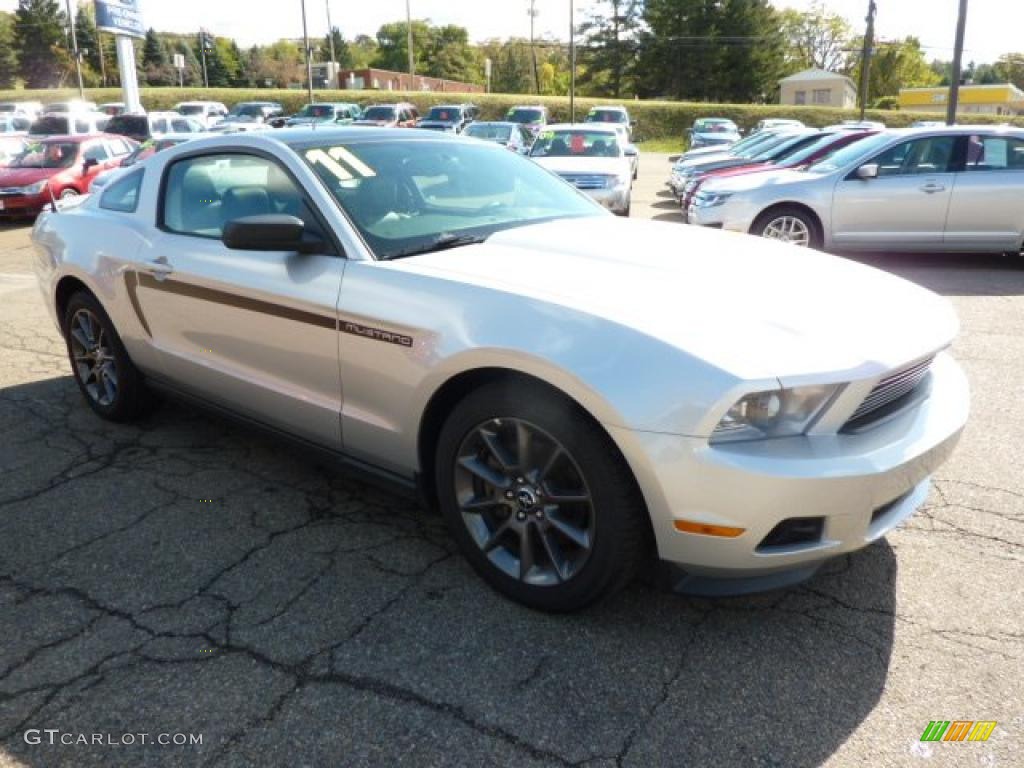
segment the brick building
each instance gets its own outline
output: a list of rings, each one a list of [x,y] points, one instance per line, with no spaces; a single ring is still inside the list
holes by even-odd
[[[339,87],[348,90],[377,90],[469,93],[483,93],[485,88],[481,85],[379,69],[370,68],[355,70],[341,70],[338,74]]]

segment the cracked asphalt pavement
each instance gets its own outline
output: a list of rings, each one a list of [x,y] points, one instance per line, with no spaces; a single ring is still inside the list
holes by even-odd
[[[0,225],[0,766],[436,766],[1016,766],[1021,762],[1024,670],[1024,407],[1024,264],[1000,257],[876,257],[870,262],[950,296],[964,324],[955,348],[973,386],[973,416],[953,460],[941,470],[926,508],[884,542],[831,563],[803,586],[756,597],[714,601],[677,597],[638,583],[611,600],[572,617],[535,614],[494,595],[459,557],[441,522],[402,498],[360,483],[266,436],[170,402],[139,426],[105,425],[90,413],[74,386],[61,342],[30,274],[28,227]],[[634,213],[669,220],[678,216],[660,187],[669,167],[665,156],[644,156]],[[988,743],[921,744],[922,731],[932,719],[999,721]],[[124,741],[124,734],[200,734],[201,745],[91,744],[91,734]]]

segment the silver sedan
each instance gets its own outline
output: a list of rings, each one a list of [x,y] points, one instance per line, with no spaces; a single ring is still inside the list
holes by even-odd
[[[688,209],[690,223],[778,239],[802,246],[855,251],[1020,252],[1024,243],[1024,130],[1002,127],[961,126],[948,128],[892,130],[855,143],[804,171],[791,170],[709,181]]]

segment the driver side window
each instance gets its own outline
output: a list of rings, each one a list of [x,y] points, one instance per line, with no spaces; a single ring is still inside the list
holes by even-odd
[[[165,175],[162,215],[162,224],[165,229],[180,234],[215,239],[220,238],[227,223],[243,217],[271,214],[286,214],[302,219],[308,231],[322,237],[322,228],[310,208],[303,193],[287,173],[273,161],[257,156],[242,154],[215,154],[183,159],[171,165]]]
[[[934,136],[907,141],[890,148],[871,161],[879,166],[878,177],[936,174],[949,172],[953,159],[956,136]]]

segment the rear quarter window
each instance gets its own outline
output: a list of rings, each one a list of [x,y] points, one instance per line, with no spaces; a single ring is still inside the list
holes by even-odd
[[[134,213],[137,209],[139,195],[144,174],[144,170],[140,168],[130,173],[126,176],[110,184],[103,192],[98,205],[103,209],[123,213]]]

